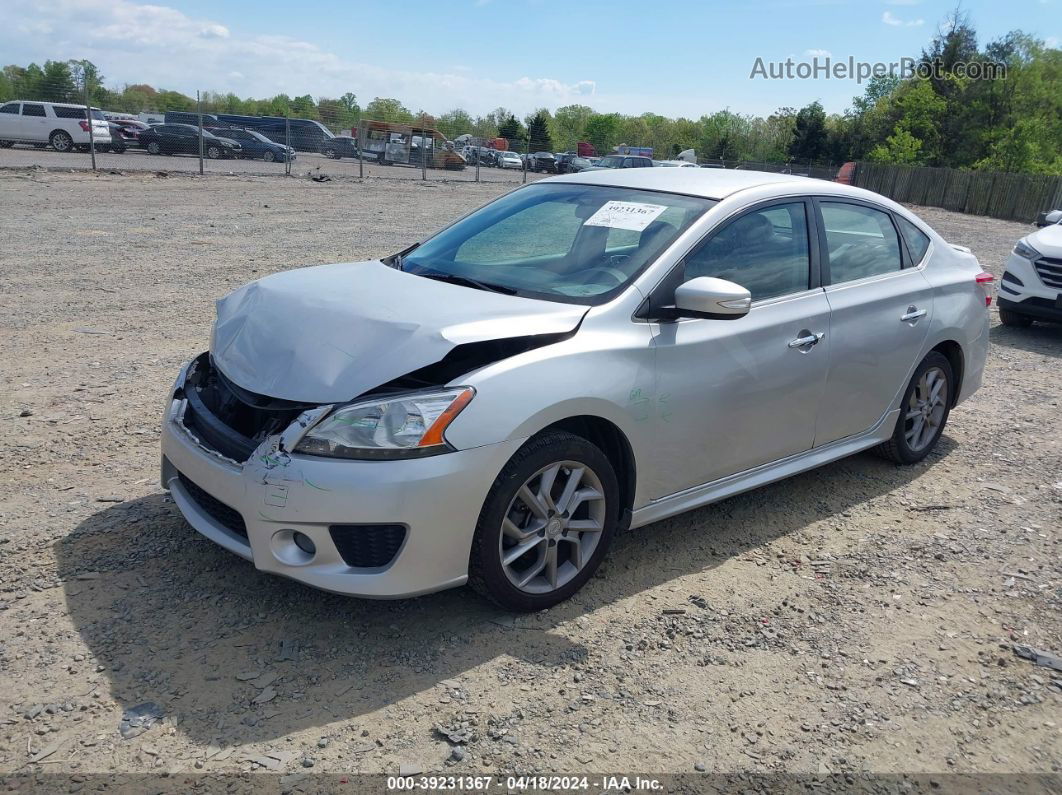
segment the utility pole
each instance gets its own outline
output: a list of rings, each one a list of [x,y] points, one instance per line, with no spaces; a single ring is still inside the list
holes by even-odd
[[[291,149],[290,142],[290,118],[286,116],[285,119],[285,146],[289,153],[286,158],[285,173],[286,175],[290,175],[291,171],[291,162],[290,153]]]
[[[91,166],[94,172],[97,168],[95,150],[93,122],[94,121],[91,108],[89,88],[89,74],[87,68],[83,66],[84,97],[87,123],[89,135],[91,159]]]
[[[420,123],[421,123],[420,136],[420,151],[422,171],[422,180],[426,181],[427,143],[425,129],[425,116],[422,115]]]
[[[359,174],[359,178],[364,179],[364,147],[366,142],[365,138],[366,134],[366,125],[364,120],[359,120],[358,131]]]
[[[199,173],[201,177],[204,173],[203,154],[204,150],[203,133],[203,120],[202,116],[200,91],[197,89],[197,97],[196,101],[197,105],[198,129],[198,143]]]

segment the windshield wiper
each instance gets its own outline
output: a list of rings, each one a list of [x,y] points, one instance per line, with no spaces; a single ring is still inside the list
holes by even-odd
[[[509,295],[516,295],[516,290],[511,288],[479,281],[469,277],[453,274],[431,271],[414,271],[415,274],[426,278],[473,288],[485,291],[499,293]]]

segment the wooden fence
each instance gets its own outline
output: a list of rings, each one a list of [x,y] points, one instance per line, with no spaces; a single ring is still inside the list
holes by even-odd
[[[1062,177],[1030,174],[971,171],[943,168],[886,165],[859,162],[852,184],[887,196],[896,201],[1003,219],[1034,222],[1039,212],[1062,208]]]

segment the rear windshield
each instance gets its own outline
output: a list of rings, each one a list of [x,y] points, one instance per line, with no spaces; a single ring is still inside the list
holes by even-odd
[[[503,196],[434,236],[394,263],[403,270],[431,277],[472,280],[489,289],[568,303],[601,304],[618,294],[699,216],[716,203],[708,199],[625,188],[557,183],[528,186]]]

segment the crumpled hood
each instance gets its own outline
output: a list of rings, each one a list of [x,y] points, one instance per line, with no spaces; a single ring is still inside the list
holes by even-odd
[[[464,343],[572,331],[577,327],[588,307],[511,296],[464,287],[400,272],[377,261],[311,267],[278,273],[245,285],[217,301],[217,318],[211,339],[211,353],[217,366],[232,382],[255,393],[298,402],[327,403],[345,401],[403,375],[441,360],[450,350]]]

